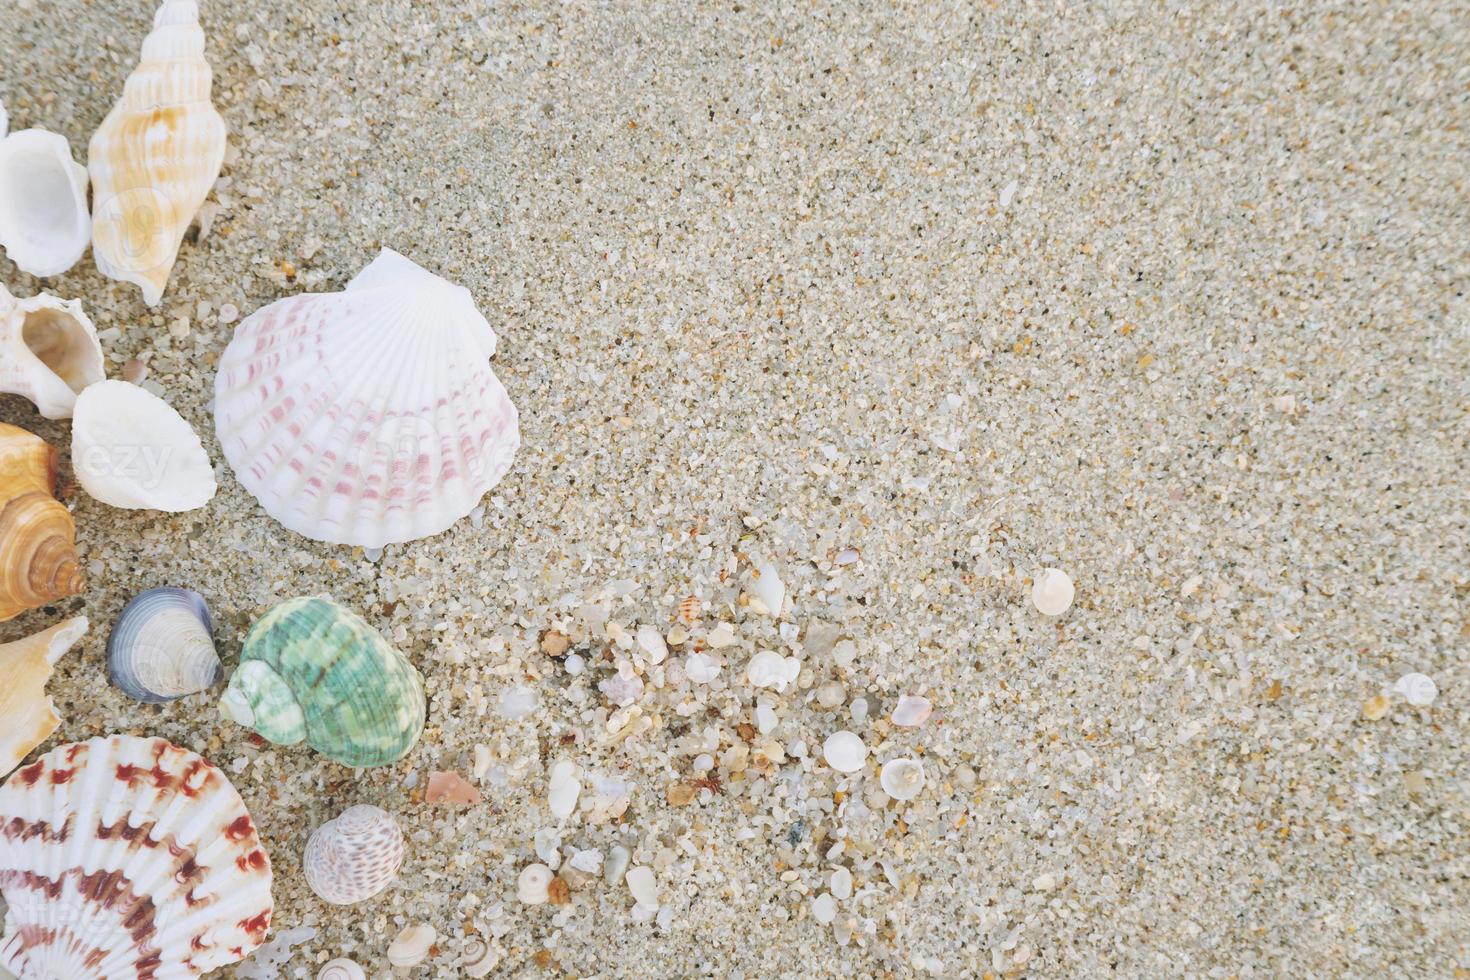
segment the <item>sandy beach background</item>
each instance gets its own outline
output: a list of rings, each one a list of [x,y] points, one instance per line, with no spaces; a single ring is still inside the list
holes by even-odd
[[[466,941],[482,940],[509,976],[1465,976],[1470,969],[1470,657],[1470,383],[1469,21],[1463,3],[1214,4],[1178,13],[1143,4],[438,2],[219,0],[200,4],[231,146],[207,236],[186,246],[158,310],[83,263],[45,284],[0,263],[12,291],[80,297],[101,331],[112,377],[130,357],[203,436],[221,483],[207,509],[177,516],[115,510],[68,490],[91,579],[85,595],[3,624],[8,640],[84,611],[94,628],[51,685],[66,720],[53,744],[118,731],[167,736],[225,767],[256,819],[276,869],[277,929],[315,927],[284,975],[310,978],[327,958],[350,955],[375,975],[401,927],[428,922],[440,937],[418,976],[455,976]],[[218,312],[343,285],[385,245],[468,288],[501,337],[495,368],[520,410],[524,449],[480,515],[379,557],[304,540],[269,519],[222,462],[209,411],[215,365],[234,328]],[[146,708],[105,685],[103,643],[124,601],[153,585],[191,586],[210,600],[228,669],[249,624],[277,599],[321,592],[360,611],[415,660],[429,684],[430,728],[405,762],[356,775],[302,748],[261,747],[215,714],[217,692]],[[68,136],[79,158],[136,60],[152,3],[14,0],[0,7],[0,92],[16,129],[40,125]],[[613,801],[562,826],[563,848],[628,851],[657,875],[660,916],[637,922],[625,883],[579,881],[567,906],[518,904],[514,881],[557,824],[545,805],[547,773],[557,759],[576,761]],[[328,907],[307,890],[298,864],[309,831],[355,802],[377,802],[402,820],[411,853],[397,886],[363,906]],[[687,597],[699,608],[663,669],[645,667],[633,722],[599,690],[638,625],[673,633]],[[778,726],[755,736],[745,661],[764,648],[803,658],[797,689],[770,695]],[[424,804],[429,770],[471,773],[477,744],[493,754],[478,807]],[[922,758],[929,784],[912,804],[884,804],[875,767],[904,753]],[[1362,706],[1411,670],[1435,678],[1439,700],[1367,720]],[[717,684],[692,685],[673,668],[721,622],[734,628]],[[840,778],[819,760],[823,739],[856,730],[874,751],[864,774]],[[1026,600],[1044,566],[1070,572],[1078,602],[1053,622]],[[790,602],[779,622],[743,600],[755,561],[779,568]],[[66,449],[70,430],[5,397],[0,415]],[[918,731],[885,721],[901,693],[929,696],[936,714]],[[545,630],[564,631],[589,667],[576,677],[540,649]],[[839,866],[855,879],[830,926],[812,914]],[[700,753],[715,758],[718,787],[683,800]],[[506,719],[503,705],[535,695],[529,716]],[[852,663],[835,662],[830,637],[855,643]]]

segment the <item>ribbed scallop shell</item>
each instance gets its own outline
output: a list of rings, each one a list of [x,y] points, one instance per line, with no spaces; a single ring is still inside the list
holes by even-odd
[[[15,773],[0,792],[0,891],[8,905],[5,940],[0,943],[0,966],[24,980],[163,980],[192,977],[238,961],[265,939],[273,910],[270,863],[239,796],[224,775],[198,755],[160,739],[115,735],[61,747]]]
[[[162,296],[184,235],[219,175],[225,151],[226,127],[211,101],[212,72],[205,58],[205,41],[196,0],[164,0],[154,16],[153,28],[143,43],[140,63],[126,81],[123,95],[90,141],[88,165],[92,177],[94,206],[93,247],[97,267],[108,277],[138,285],[148,306],[156,305]]]
[[[156,588],[139,594],[124,607],[107,642],[108,675],[111,682],[129,696],[146,703],[163,703],[208,689],[219,680],[223,670],[213,642],[212,623],[205,600],[195,591],[177,588]]]
[[[10,620],[24,611],[82,591],[85,583],[76,552],[74,523],[68,509],[53,497],[57,464],[55,451],[41,438],[14,426],[0,424],[0,620]]]
[[[91,238],[91,219],[87,200],[88,170],[74,161],[66,137],[39,128],[14,132],[0,141],[0,244],[5,247],[7,256],[23,271],[39,277],[57,276],[69,270],[82,256]]]
[[[77,300],[65,301],[44,293],[19,301],[0,284],[0,393],[17,394],[30,399],[44,417],[52,419],[71,418],[78,393],[105,378],[102,351],[93,325]]]
[[[89,624],[86,617],[75,617],[34,635],[0,646],[0,742],[0,777],[7,775],[35,748],[47,739],[61,722],[52,701],[44,691],[56,662],[86,633]]]
[[[325,901],[336,905],[349,905],[365,901],[379,894],[392,882],[403,862],[405,851],[403,835],[395,819],[383,809],[370,805],[356,805],[317,829],[308,840],[303,861],[305,877],[312,891]]]
[[[274,303],[243,321],[222,357],[216,380],[216,429],[226,457],[240,481],[286,527],[315,540],[374,548],[440,533],[469,512],[509,469],[519,443],[518,414],[487,360],[495,351],[495,335],[467,292],[426,271],[394,251],[385,250],[340,293],[300,295]]]
[[[239,665],[220,703],[227,718],[251,728],[272,742],[289,745],[304,741],[327,757],[353,768],[394,763],[410,751],[425,726],[425,698],[422,678],[408,659],[359,616],[336,603],[322,598],[295,598],[276,605],[251,627],[244,644]]]

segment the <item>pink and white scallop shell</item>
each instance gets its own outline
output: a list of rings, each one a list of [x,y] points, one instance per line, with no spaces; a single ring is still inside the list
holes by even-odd
[[[298,295],[269,305],[242,321],[221,360],[216,380],[215,425],[225,455],[241,483],[286,527],[315,540],[374,548],[440,533],[470,512],[509,469],[520,442],[517,412],[489,364],[497,338],[466,290],[428,272],[393,250],[386,249],[341,292]]]
[[[8,907],[0,950],[0,967],[25,980],[169,980],[193,977],[241,960],[265,940],[273,909],[271,865],[239,795],[221,772],[198,755],[161,739],[116,735],[58,748],[14,773],[0,792],[0,890]]]
[[[311,835],[305,851],[303,867],[309,886],[320,897],[331,904],[348,905],[367,900],[382,892],[392,882],[404,860],[405,848],[402,832],[394,818],[384,810],[372,805],[356,805],[346,810],[337,818],[326,823]]]

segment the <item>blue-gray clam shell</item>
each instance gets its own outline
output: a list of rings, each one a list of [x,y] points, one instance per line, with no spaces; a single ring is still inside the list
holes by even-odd
[[[122,611],[106,644],[109,681],[134,699],[147,703],[163,703],[208,689],[220,680],[223,669],[213,643],[211,618],[204,598],[191,590],[176,588],[156,588],[137,595]]]

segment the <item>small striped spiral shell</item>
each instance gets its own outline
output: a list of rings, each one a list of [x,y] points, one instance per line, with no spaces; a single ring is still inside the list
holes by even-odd
[[[317,975],[317,980],[366,980],[366,971],[358,964],[349,958],[337,958],[326,963]]]
[[[405,850],[403,835],[395,819],[385,811],[373,805],[357,805],[346,810],[337,819],[329,821],[312,834],[306,848],[303,863],[306,879],[313,892],[330,904],[349,905],[365,901],[379,894],[392,882],[404,859]]]

